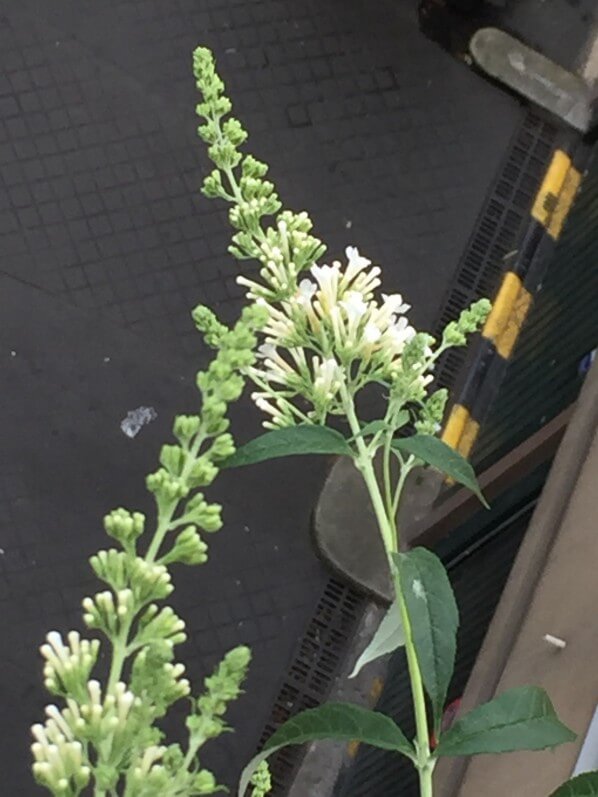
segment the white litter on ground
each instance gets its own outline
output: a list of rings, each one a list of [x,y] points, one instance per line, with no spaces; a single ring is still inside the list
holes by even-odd
[[[122,420],[120,427],[124,434],[133,439],[139,432],[143,426],[148,424],[157,418],[157,413],[153,407],[144,407],[142,406],[128,412],[126,418]]]

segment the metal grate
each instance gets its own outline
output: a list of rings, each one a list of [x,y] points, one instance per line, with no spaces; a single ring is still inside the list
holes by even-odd
[[[558,243],[544,274],[513,356],[510,360],[497,396],[484,423],[474,451],[474,458],[478,469],[487,467],[543,426],[576,399],[584,377],[583,362],[597,346],[596,302],[598,298],[598,239],[596,235],[596,222],[598,218],[598,153],[594,152],[577,198]]]
[[[326,585],[305,633],[298,646],[294,657],[274,704],[270,720],[265,728],[260,741],[260,747],[282,723],[305,709],[315,707],[324,701],[346,656],[348,645],[354,634],[367,604],[367,599],[351,587],[332,577]],[[269,759],[273,786],[272,797],[281,797],[287,793],[304,753],[302,747],[292,746],[280,750]]]
[[[436,336],[440,334],[448,322],[455,319],[472,302],[483,297],[492,297],[497,290],[501,274],[515,255],[529,220],[529,212],[545,171],[556,140],[558,129],[536,110],[529,110],[514,138],[498,176],[482,208],[473,233],[467,245],[435,329]],[[467,349],[451,349],[440,359],[437,371],[438,387],[453,387],[465,363]]]

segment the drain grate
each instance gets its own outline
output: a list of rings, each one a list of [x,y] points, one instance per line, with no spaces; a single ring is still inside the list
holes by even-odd
[[[320,705],[326,698],[340,667],[345,660],[348,644],[354,635],[368,602],[364,596],[348,585],[332,577],[326,585],[282,685],[274,704],[271,716],[260,741],[260,747],[282,723],[305,709]],[[273,786],[272,797],[281,797],[287,793],[304,752],[300,747],[292,746],[280,750],[269,759]]]
[[[455,319],[472,302],[483,297],[491,297],[495,294],[502,274],[515,256],[529,220],[529,214],[533,201],[544,175],[557,138],[558,128],[548,119],[536,110],[528,110],[519,129],[516,133],[498,176],[482,208],[472,235],[466,247],[436,326],[435,333],[439,335],[448,322]],[[437,370],[437,386],[450,388],[454,386],[464,365],[467,354],[467,349],[452,349],[440,359]]]

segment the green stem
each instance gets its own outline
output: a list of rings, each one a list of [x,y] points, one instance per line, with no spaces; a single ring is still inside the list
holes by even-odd
[[[354,404],[345,386],[342,386],[341,392],[345,412],[351,431],[354,436],[358,454],[356,463],[365,481],[379,526],[386,552],[390,562],[390,555],[393,550],[393,530],[388,520],[383,498],[376,478],[369,450],[360,433],[361,428],[355,412]]]
[[[154,536],[147,551],[145,558],[147,562],[154,562],[158,554],[164,538],[171,527],[173,516],[179,504],[179,500],[175,500],[170,502],[158,511],[158,522]],[[185,484],[197,459],[200,450],[208,435],[200,428],[190,448],[183,468],[179,479]]]
[[[394,522],[393,507],[393,496],[391,480],[391,458],[392,430],[388,429],[385,434],[383,449],[383,475],[385,496],[386,510],[387,516],[393,523],[393,528],[397,529]],[[395,532],[394,539],[394,546],[398,551],[398,539]]]
[[[390,516],[394,521],[397,515],[400,499],[407,477],[412,469],[415,458],[411,456],[406,463],[401,460],[401,464],[399,478],[392,504]]]
[[[129,636],[135,617],[131,616],[124,621],[117,637],[113,641],[113,650],[110,671],[106,690],[108,694],[113,691],[117,683],[121,678],[126,659],[131,652],[129,645]],[[173,516],[179,504],[179,500],[173,500],[158,510],[158,521],[154,535],[145,556],[147,562],[155,561],[165,536],[171,527]],[[189,476],[201,448],[207,437],[204,430],[200,429],[189,449],[187,458],[181,474],[181,479],[184,483]],[[103,797],[105,792],[96,790],[96,797]]]
[[[375,473],[370,453],[359,433],[360,428],[352,400],[346,388],[342,391],[345,413],[352,432],[356,436],[357,464],[362,474],[368,490],[394,577],[394,585],[405,635],[405,648],[413,702],[416,727],[416,763],[420,784],[420,797],[433,797],[432,775],[434,766],[429,745],[429,731],[423,682],[414,644],[410,621],[400,581],[392,555],[398,552],[398,535],[395,518],[395,502],[397,503],[409,469],[408,464],[402,464],[399,482],[395,496],[395,501],[391,501],[390,510],[386,507]],[[385,474],[385,483],[390,484],[390,473]],[[392,495],[387,488],[387,493]]]
[[[133,618],[130,618],[123,626],[118,636],[113,643],[113,651],[110,672],[106,692],[111,693],[120,679],[127,654],[127,642]]]
[[[432,770],[430,758],[429,731],[423,683],[421,673],[413,640],[411,625],[399,577],[395,574],[395,588],[405,636],[405,649],[410,681],[416,726],[417,757],[418,761],[417,767],[420,779],[421,797],[428,797],[432,794],[431,789],[431,778]],[[424,784],[429,784],[424,788]]]

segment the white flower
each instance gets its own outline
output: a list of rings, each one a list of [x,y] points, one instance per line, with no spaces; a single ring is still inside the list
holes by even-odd
[[[269,343],[264,343],[259,346],[257,350],[257,357],[263,359],[268,358],[272,358],[276,353],[276,348],[273,344]]]
[[[320,362],[318,357],[313,357],[314,386],[314,390],[321,398],[329,400],[332,399],[338,390],[344,378],[344,373],[342,368],[334,358],[329,358]]]
[[[368,322],[365,326],[363,332],[363,341],[367,344],[374,344],[380,340],[382,333],[378,326],[372,322]]]
[[[320,266],[316,265],[312,266],[311,272],[318,284],[317,297],[323,312],[326,313],[337,303],[340,274],[340,264],[336,261],[332,266],[324,265]]]
[[[343,276],[343,281],[349,283],[362,271],[371,265],[371,260],[361,256],[357,248],[349,246],[345,251],[348,263]]]
[[[386,340],[394,355],[401,354],[407,342],[412,339],[415,334],[415,330],[408,323],[407,318],[403,316],[395,323],[389,326],[386,335]]]
[[[411,305],[404,302],[401,294],[389,294],[391,295],[382,294],[383,303],[383,307],[387,309],[390,314],[403,314],[407,312],[411,309]]]
[[[263,330],[266,337],[266,342],[276,345],[281,340],[285,340],[291,337],[295,331],[295,325],[288,315],[279,309],[269,305],[268,308],[270,317]]]
[[[251,394],[251,398],[259,409],[271,417],[271,421],[262,424],[268,428],[276,428],[289,425],[288,418],[282,410],[280,404],[282,403],[268,392],[255,392]]]
[[[341,307],[345,310],[350,325],[356,325],[361,320],[368,310],[368,305],[363,299],[362,294],[356,291],[350,291],[346,293],[345,298],[340,303]]]
[[[380,281],[379,277],[382,272],[379,266],[375,266],[367,271],[362,271],[351,281],[351,288],[363,294],[364,299],[369,300],[373,298],[374,292],[380,285]]]
[[[296,297],[301,304],[310,302],[314,294],[316,293],[317,287],[315,283],[308,279],[303,279],[298,286],[298,293]]]

